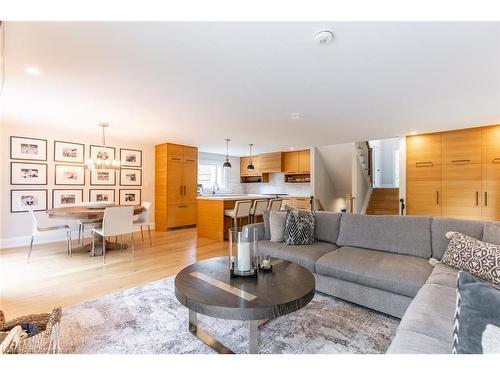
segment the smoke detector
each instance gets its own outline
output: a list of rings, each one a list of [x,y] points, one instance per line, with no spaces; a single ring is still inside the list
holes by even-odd
[[[326,30],[322,30],[324,31],[320,31],[315,34],[314,33],[314,38],[317,43],[322,46],[329,44],[333,39],[334,35],[333,32]]]

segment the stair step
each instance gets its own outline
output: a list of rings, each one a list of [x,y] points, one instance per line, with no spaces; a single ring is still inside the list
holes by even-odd
[[[367,210],[366,213],[368,215],[399,215],[399,214],[398,210],[389,211],[387,210]]]

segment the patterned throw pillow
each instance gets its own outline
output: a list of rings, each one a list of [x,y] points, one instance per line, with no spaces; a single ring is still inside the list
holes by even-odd
[[[287,212],[284,236],[286,246],[287,245],[309,245],[314,243],[314,237],[315,219],[314,212],[296,212],[289,210]]]
[[[500,245],[496,245],[481,241],[460,233],[454,232],[451,237],[449,244],[443,257],[442,262],[447,265],[460,270],[466,271],[484,280],[500,286]]]

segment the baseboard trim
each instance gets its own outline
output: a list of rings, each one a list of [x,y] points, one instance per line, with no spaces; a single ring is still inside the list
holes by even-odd
[[[31,238],[31,235],[23,236],[5,238],[0,238],[0,249],[5,249],[24,246],[28,246]],[[66,241],[66,237],[64,233],[48,233],[46,234],[40,234],[35,237],[34,244],[42,244],[55,242]],[[78,230],[72,230],[71,237],[73,239],[78,238]],[[90,237],[91,233],[90,229],[85,231],[85,237]],[[140,232],[140,228],[134,229],[134,233]],[[155,229],[154,223],[151,224],[151,230]]]

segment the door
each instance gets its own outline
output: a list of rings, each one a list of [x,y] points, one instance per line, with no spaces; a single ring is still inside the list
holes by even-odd
[[[196,202],[197,194],[197,167],[195,163],[185,162],[183,166],[183,170],[182,189],[183,193],[182,200],[183,203],[189,203]]]
[[[374,146],[372,150],[374,159],[373,168],[373,174],[374,178],[373,181],[373,186],[376,188],[380,188],[382,185],[382,179],[381,154],[380,149],[378,146]]]
[[[299,172],[299,153],[297,152],[288,152],[284,153],[284,170],[285,174],[289,175],[294,174],[298,174]]]
[[[177,161],[169,160],[167,163],[167,201],[168,205],[175,204],[179,204],[183,202],[183,197],[184,193],[183,188],[183,175],[184,163],[181,161]]]
[[[492,221],[500,221],[500,160],[495,163],[482,163],[482,219]]]
[[[301,150],[303,151],[299,151],[299,173],[302,174],[310,174],[310,154],[309,150]]]
[[[442,186],[443,196],[442,215],[449,217],[469,219],[481,219],[481,208],[482,204],[481,189],[482,188],[481,177],[482,172],[480,163],[463,165],[455,163],[443,166],[443,179]]]

